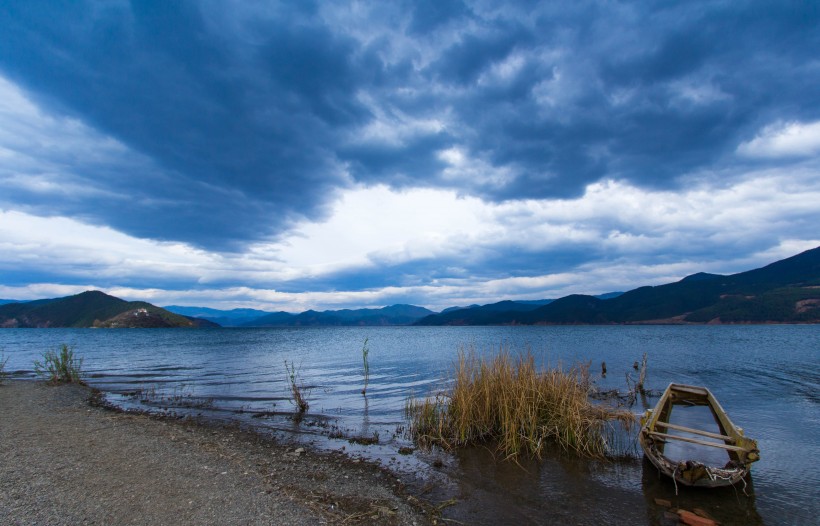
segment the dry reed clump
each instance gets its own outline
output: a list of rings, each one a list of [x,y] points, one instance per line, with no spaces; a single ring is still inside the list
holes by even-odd
[[[410,434],[422,445],[437,444],[447,449],[496,440],[501,452],[508,458],[527,453],[540,457],[545,446],[551,441],[580,455],[599,458],[612,454],[610,437],[617,436],[613,424],[620,423],[629,427],[635,420],[631,412],[593,404],[588,398],[589,384],[588,364],[577,366],[566,372],[559,369],[538,370],[531,352],[515,357],[503,349],[492,358],[478,357],[474,350],[459,352],[451,392],[422,400],[410,399],[406,405],[406,413],[410,421]]]

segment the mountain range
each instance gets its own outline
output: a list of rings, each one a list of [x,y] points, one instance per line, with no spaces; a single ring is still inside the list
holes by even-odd
[[[757,269],[730,275],[696,273],[676,282],[658,286],[645,286],[624,293],[616,292],[596,296],[572,295],[554,300],[501,301],[490,304],[448,308],[439,313],[414,305],[396,305],[380,308],[308,311],[297,314],[249,309],[220,310],[202,307],[170,306],[163,308],[141,301],[129,302],[98,291],[88,291],[74,296],[30,301],[0,300],[0,328],[23,327],[211,327],[225,326],[246,327],[429,325],[595,324],[820,323],[820,247]]]
[[[382,308],[358,309],[352,310],[348,309],[322,312],[311,310],[295,315],[282,312],[274,313],[246,324],[246,326],[375,326],[398,325],[408,325],[435,312],[425,308],[411,305],[398,304]]]
[[[730,275],[697,273],[674,283],[658,286],[644,286],[610,298],[600,298],[584,295],[570,295],[533,309],[525,310],[514,304],[504,309],[503,303],[439,313],[419,320],[415,325],[491,325],[540,324],[727,323],[820,323],[820,247],[757,269]]]
[[[409,305],[396,305],[380,308],[372,308],[317,311],[310,310],[297,314],[285,312],[269,312],[251,309],[235,309],[227,311],[222,310],[170,305],[165,307],[168,311],[197,317],[217,323],[223,326],[240,327],[277,327],[300,326],[370,326],[409,325],[435,312],[425,308]]]
[[[162,308],[177,314],[208,320],[221,326],[229,327],[242,326],[247,323],[272,313],[257,309],[241,308],[228,310],[224,310],[202,307],[169,305]]]

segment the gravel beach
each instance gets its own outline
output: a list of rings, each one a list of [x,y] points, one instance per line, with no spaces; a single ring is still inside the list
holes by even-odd
[[[319,453],[281,444],[240,429],[114,411],[95,404],[93,390],[79,385],[50,386],[40,382],[13,380],[0,384],[0,524],[26,525],[143,524],[251,525],[256,524],[431,524],[423,503],[405,492],[401,481],[384,469],[337,454]]]

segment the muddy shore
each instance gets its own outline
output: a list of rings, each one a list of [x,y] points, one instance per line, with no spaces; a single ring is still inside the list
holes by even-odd
[[[119,412],[99,405],[91,389],[75,385],[49,386],[41,382],[13,380],[0,384],[0,524],[37,524],[60,525],[93,524],[217,524],[221,525],[272,524],[429,524],[435,521],[428,506],[408,492],[402,481],[385,469],[335,453],[322,453],[286,445],[238,428]]]

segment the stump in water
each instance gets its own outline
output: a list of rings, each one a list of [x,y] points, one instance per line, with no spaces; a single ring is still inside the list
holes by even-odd
[[[645,392],[644,385],[646,377],[647,359],[647,354],[644,352],[640,368],[640,372],[638,381],[636,386],[639,393],[643,395]],[[637,365],[637,362],[634,363]]]

